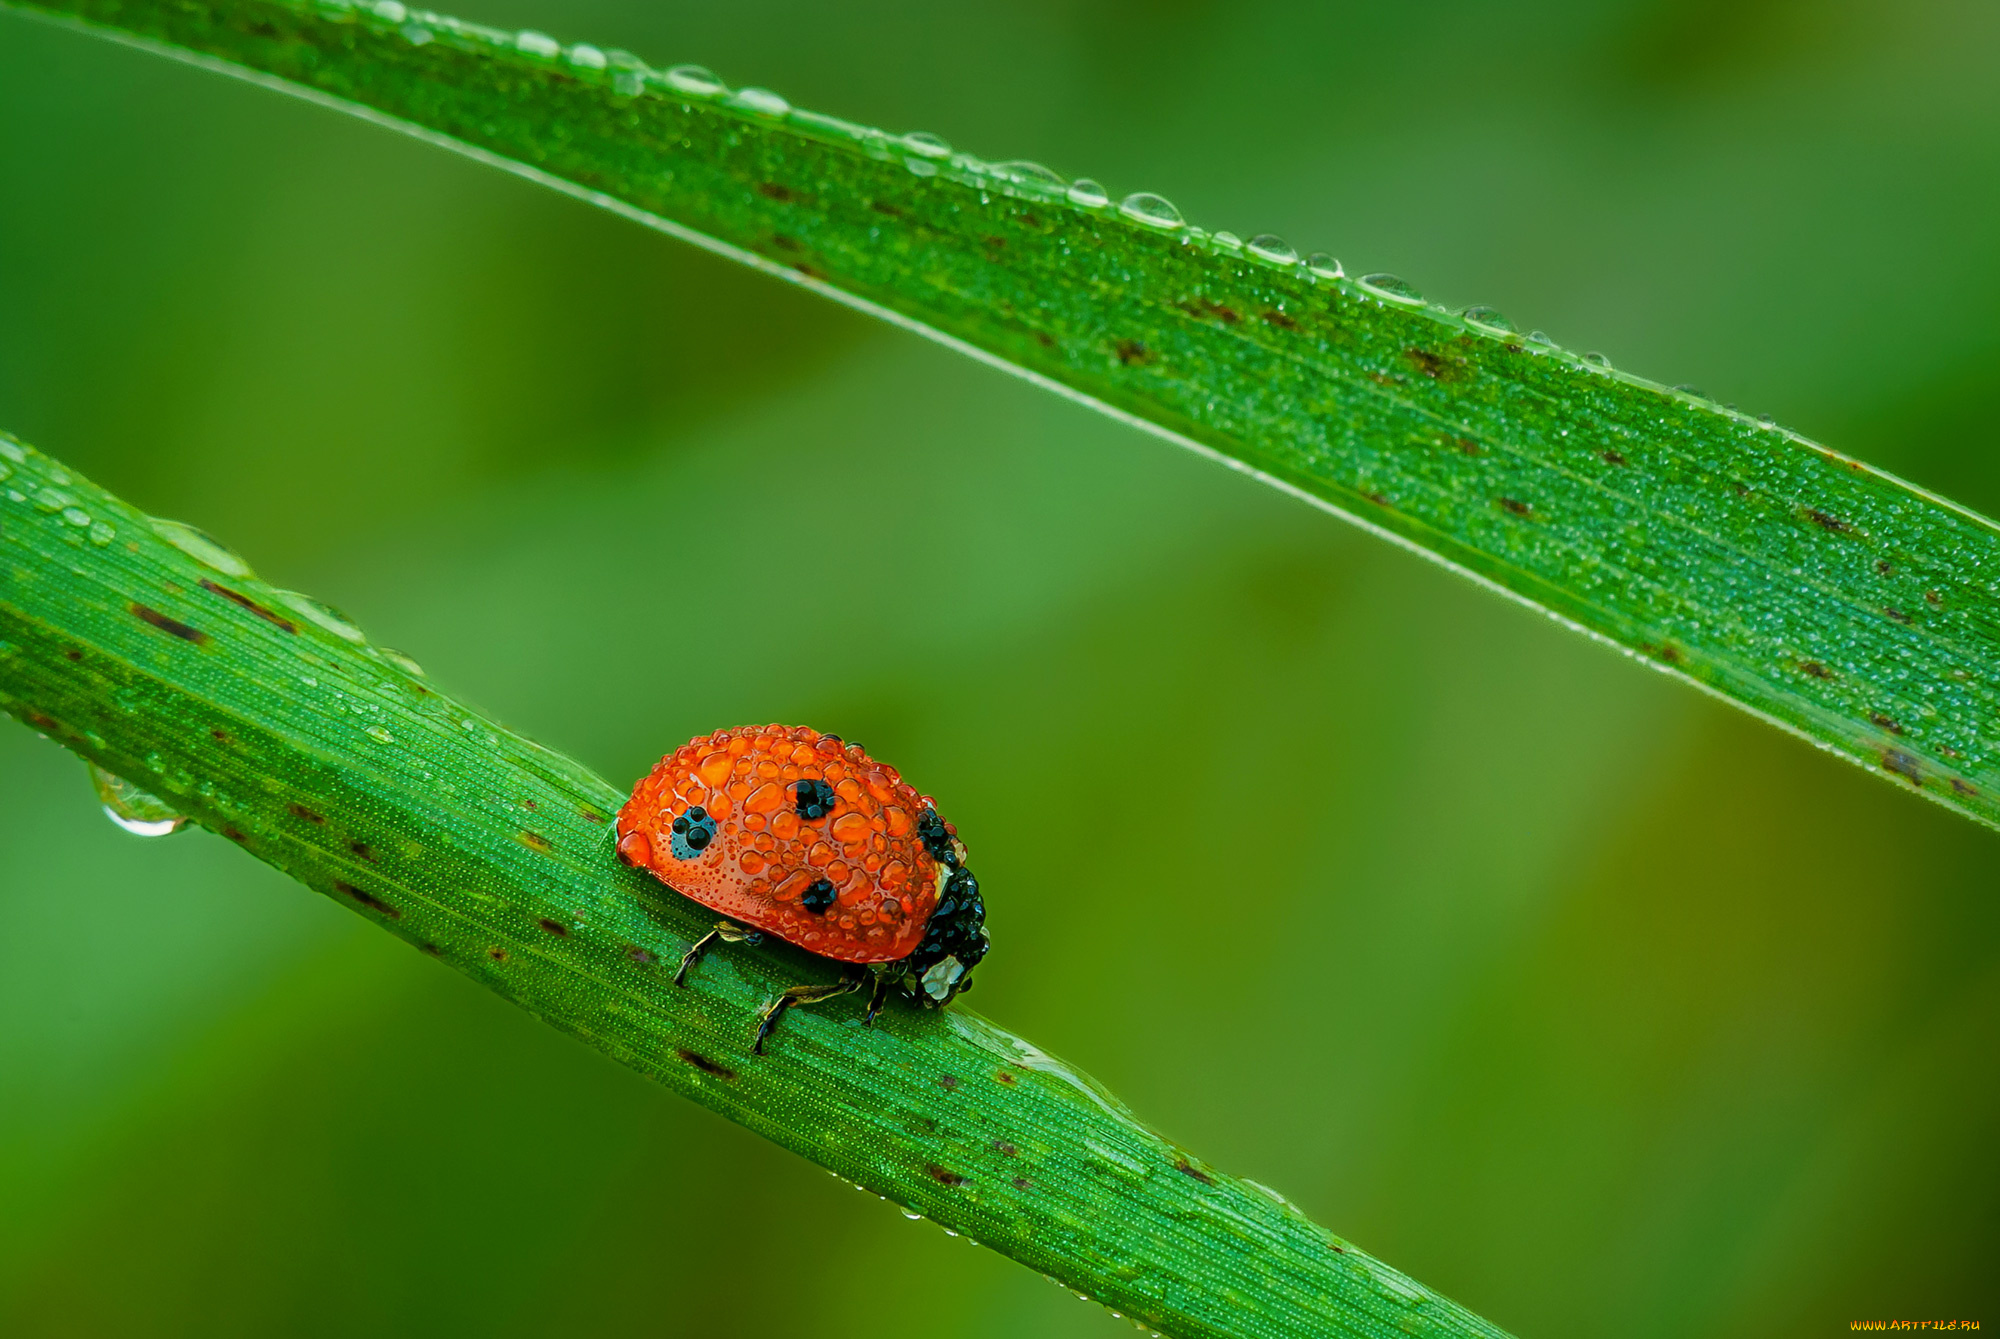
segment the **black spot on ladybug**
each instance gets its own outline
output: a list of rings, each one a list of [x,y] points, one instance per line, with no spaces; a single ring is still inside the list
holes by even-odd
[[[920,839],[934,860],[949,867],[957,867],[959,860],[951,836],[944,822],[934,809],[926,808],[919,815],[917,830]]]
[[[931,1178],[948,1187],[958,1187],[966,1184],[970,1178],[933,1163],[925,1163],[923,1169]]]
[[[810,821],[816,821],[826,816],[835,807],[836,797],[834,790],[826,781],[817,779],[804,779],[795,784],[795,809],[800,818]]]
[[[673,820],[670,843],[673,857],[683,860],[694,859],[713,842],[717,831],[715,820],[702,806],[695,806]]]
[[[344,882],[336,881],[333,886],[335,891],[353,900],[364,907],[394,919],[401,919],[403,912],[364,890]]]
[[[560,922],[549,918],[541,918],[538,923],[542,929],[551,934],[561,937],[567,937],[570,932],[568,927]]]
[[[234,603],[288,633],[296,635],[297,627],[295,623],[240,593],[205,578],[199,581],[201,587]]]
[[[833,906],[836,899],[836,890],[831,881],[823,877],[815,881],[800,894],[799,903],[807,910],[816,914],[823,913]]]
[[[735,1071],[697,1052],[682,1048],[677,1048],[676,1053],[683,1061],[703,1072],[726,1081],[733,1081],[737,1076]]]
[[[128,606],[130,612],[142,621],[169,635],[197,645],[205,645],[211,641],[209,635],[187,624],[140,603],[134,602]]]
[[[1213,1186],[1215,1182],[1214,1176],[1192,1165],[1188,1158],[1182,1157],[1176,1160],[1175,1169],[1205,1185]]]

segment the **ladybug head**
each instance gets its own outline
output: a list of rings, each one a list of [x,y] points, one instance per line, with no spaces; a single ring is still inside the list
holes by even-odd
[[[988,951],[989,939],[984,926],[984,907],[976,877],[964,866],[965,848],[932,808],[926,807],[919,816],[918,831],[942,874],[938,901],[926,925],[924,939],[902,964],[900,986],[911,999],[926,1007],[942,1007],[958,994],[971,988],[971,971]]]

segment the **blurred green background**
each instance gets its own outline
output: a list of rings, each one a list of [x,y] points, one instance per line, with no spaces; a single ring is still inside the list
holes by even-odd
[[[977,1007],[1103,1079],[1150,1121],[1221,1166],[1278,1187],[1340,1233],[1524,1336],[1826,1336],[1861,1318],[2000,1320],[2000,839],[1271,491],[919,341],[499,173],[257,89],[0,14],[0,422],[139,504],[225,536],[273,580],[327,597],[474,703],[623,783],[697,730],[796,719],[865,740],[940,796],[976,852],[995,936]],[[1404,274],[1440,301],[1484,303],[1659,380],[1694,383],[1986,511],[2000,514],[2000,13],[1980,0],[1327,4],[1279,0],[1017,0],[986,4],[479,0],[464,16],[699,63],[835,113],[1170,196],[1195,220]],[[949,1238],[636,1078],[204,833],[144,843],[105,823],[73,758],[9,723],[0,743],[0,1325],[5,1335],[500,1334],[1115,1336],[1127,1327],[996,1255]],[[778,618],[772,518],[833,510],[893,576],[842,609]],[[695,628],[668,607],[689,581],[713,593]]]

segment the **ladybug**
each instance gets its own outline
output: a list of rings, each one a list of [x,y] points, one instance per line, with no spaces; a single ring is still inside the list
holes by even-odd
[[[646,869],[681,894],[726,917],[690,948],[674,977],[677,986],[717,941],[757,944],[765,933],[846,967],[840,982],[797,986],[782,992],[761,1014],[753,1048],[757,1054],[786,1010],[873,986],[864,1021],[871,1025],[892,987],[922,1007],[940,1008],[971,985],[970,972],[989,949],[982,898],[954,826],[940,818],[933,803],[859,746],[805,727],[772,724],[715,731],[667,755],[637,785],[617,816],[617,853],[627,864]]]

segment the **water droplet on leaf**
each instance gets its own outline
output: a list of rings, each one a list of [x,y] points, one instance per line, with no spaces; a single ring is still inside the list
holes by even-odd
[[[65,521],[80,528],[88,527],[92,521],[88,513],[77,507],[72,506],[65,509],[62,514]]]
[[[1271,234],[1261,234],[1251,239],[1246,245],[1248,251],[1254,256],[1269,263],[1286,266],[1295,265],[1299,259],[1295,250],[1281,238]]]
[[[344,615],[331,607],[301,593],[281,590],[275,593],[279,599],[318,627],[344,640],[357,644],[365,643],[365,634]]]
[[[1091,179],[1083,178],[1072,182],[1066,195],[1072,203],[1087,208],[1100,208],[1106,206],[1109,202],[1108,192],[1101,184]]]
[[[1178,229],[1184,226],[1184,220],[1176,207],[1162,196],[1148,192],[1139,192],[1126,196],[1119,205],[1120,213],[1126,217],[1147,226],[1169,230]]]
[[[43,514],[52,514],[74,505],[76,499],[58,489],[45,487],[37,491],[33,498],[36,509]]]
[[[373,11],[377,17],[391,24],[401,24],[407,17],[407,7],[398,0],[379,0],[373,7]]]
[[[948,158],[952,151],[950,145],[941,138],[928,132],[911,132],[901,137],[900,143],[910,151],[927,158]]]
[[[580,68],[599,70],[606,68],[608,61],[606,55],[601,49],[589,44],[577,44],[570,49],[568,57],[570,63]]]
[[[1344,277],[1344,271],[1339,261],[1329,253],[1319,252],[1311,255],[1306,262],[1307,267],[1313,275],[1326,279],[1338,279]]]
[[[1612,366],[1611,361],[1608,356],[1600,352],[1587,352],[1582,355],[1583,361],[1595,367],[1607,369]]]
[[[711,97],[727,92],[727,87],[712,71],[697,65],[679,65],[665,71],[664,78],[668,85],[680,92],[699,97]]]
[[[1420,304],[1423,300],[1419,291],[1412,285],[1395,275],[1387,273],[1375,273],[1363,277],[1358,281],[1373,293],[1399,303]]]
[[[95,545],[101,547],[110,543],[116,536],[116,529],[103,521],[96,521],[91,526],[89,532],[89,539]]]
[[[419,663],[405,654],[387,647],[378,647],[377,651],[385,659],[405,672],[416,677],[427,677],[426,673]]]
[[[1516,328],[1501,312],[1489,306],[1473,306],[1463,310],[1462,317],[1470,323],[1489,330],[1505,333],[1514,333]]]
[[[771,90],[755,87],[746,87],[737,91],[731,100],[731,104],[761,115],[775,117],[783,116],[790,112],[791,106],[784,97]]]
[[[251,568],[242,558],[216,540],[195,528],[175,521],[153,518],[152,527],[161,538],[190,557],[210,568],[232,577],[247,578],[253,575]]]
[[[158,797],[91,763],[87,767],[92,784],[108,818],[123,830],[138,836],[155,837],[171,835],[187,826],[188,819]]]
[[[554,57],[561,53],[561,44],[547,34],[534,30],[523,29],[518,32],[515,39],[516,48],[526,54],[547,58]]]
[[[395,740],[393,734],[386,729],[378,725],[368,727],[364,732],[370,737],[383,744],[393,744]]]

